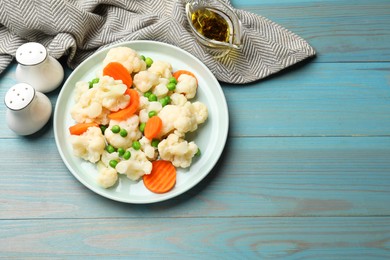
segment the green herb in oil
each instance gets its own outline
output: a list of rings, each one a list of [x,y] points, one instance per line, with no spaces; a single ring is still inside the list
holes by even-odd
[[[223,42],[229,42],[230,31],[229,24],[223,16],[212,10],[207,8],[197,9],[192,15],[191,18],[192,18],[192,22],[197,31],[201,34],[207,38],[218,41]]]

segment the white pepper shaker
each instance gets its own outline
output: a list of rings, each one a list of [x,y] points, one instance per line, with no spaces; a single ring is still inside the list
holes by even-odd
[[[30,42],[22,45],[17,49],[16,56],[16,60],[18,63],[15,74],[17,81],[27,83],[35,88],[38,92],[46,93],[54,90],[60,85],[64,77],[64,69],[58,61],[49,55],[46,48],[42,44],[34,42]]]
[[[40,92],[36,91],[31,85],[24,83],[18,83],[10,88],[5,95],[5,104],[8,108],[6,112],[6,119],[8,127],[18,135],[29,135],[34,133],[41,129],[46,124],[50,118],[52,111],[51,103],[48,97]]]

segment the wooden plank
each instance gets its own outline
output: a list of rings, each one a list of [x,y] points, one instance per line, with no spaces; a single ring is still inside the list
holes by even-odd
[[[230,136],[368,136],[372,135],[381,136],[390,134],[390,95],[389,80],[390,63],[354,63],[344,64],[310,63],[303,66],[293,68],[268,79],[245,86],[222,84],[229,108],[230,124]],[[4,95],[13,79],[12,74],[14,70],[9,70],[0,81],[0,96]],[[5,124],[0,124],[0,138],[13,138],[18,137],[10,131]],[[48,128],[40,133],[39,138],[53,138],[52,122],[50,122]],[[50,97],[54,106],[58,93],[50,93]],[[0,117],[5,118],[5,108],[3,105],[0,110]]]
[[[389,75],[390,67],[389,63],[349,64],[326,64],[311,63],[260,82],[254,83],[246,87],[224,84],[223,88],[230,111],[230,136],[349,136],[390,135],[390,100]]]
[[[34,139],[1,139],[0,158],[2,165],[0,169],[1,182],[0,197],[0,219],[66,218],[123,217],[195,217],[207,216],[211,217],[260,216],[365,216],[370,215],[383,216],[390,215],[388,203],[390,196],[390,137],[356,137],[280,138],[229,138],[224,152],[216,168],[198,185],[183,195],[169,201],[148,205],[131,205],[119,203],[103,198],[87,189],[75,179],[63,164],[56,150],[54,140]]]
[[[32,220],[15,221],[7,220],[1,222],[2,228],[0,234],[0,250],[4,258],[66,258],[94,257],[116,259],[126,257],[133,259],[150,259],[154,258],[173,259],[214,259],[218,258],[229,259],[388,259],[390,255],[389,245],[390,225],[390,217],[362,218],[249,218],[155,218],[98,219]]]
[[[232,0],[234,6],[265,16],[308,40],[319,51],[316,58],[262,81],[244,86],[222,85],[228,102],[230,114],[230,133],[224,153],[217,166],[204,181],[183,195],[166,202],[149,205],[132,205],[114,202],[99,196],[88,190],[71,175],[62,162],[55,145],[51,123],[42,131],[31,137],[18,137],[8,130],[5,124],[5,107],[0,105],[0,165],[0,258],[56,259],[71,258],[147,259],[154,258],[191,259],[390,259],[390,119],[389,61],[390,55],[390,2],[386,0],[363,1],[319,0],[246,0],[242,1]],[[14,82],[14,65],[0,76],[0,98]],[[59,90],[48,94],[54,106]]]
[[[323,1],[317,0],[311,1],[307,0],[301,1],[275,0],[259,1],[252,0],[242,1],[233,0],[232,4],[237,8],[261,15],[277,23],[305,39],[317,50],[318,54],[314,62],[343,62],[390,61],[390,26],[389,22],[390,18],[390,2],[386,0],[376,0],[367,2],[363,0],[347,1]]]

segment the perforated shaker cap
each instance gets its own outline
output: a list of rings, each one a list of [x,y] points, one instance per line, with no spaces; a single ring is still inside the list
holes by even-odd
[[[10,109],[15,111],[24,109],[26,107],[31,103],[35,96],[35,89],[30,85],[26,83],[18,83],[10,88],[7,92],[5,96],[5,105]]]
[[[17,49],[16,55],[16,59],[19,64],[27,66],[31,66],[36,65],[43,62],[46,58],[48,54],[46,49],[42,44],[34,42],[30,42],[22,45]]]

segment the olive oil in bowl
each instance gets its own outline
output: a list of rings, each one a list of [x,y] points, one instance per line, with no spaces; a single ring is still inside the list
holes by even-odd
[[[187,18],[191,31],[200,44],[201,43],[207,52],[217,58],[224,56],[232,50],[239,50],[242,46],[242,41],[241,33],[242,27],[241,22],[232,8],[225,3],[219,0],[187,0],[186,9]]]
[[[191,16],[192,23],[198,33],[209,39],[217,41],[229,43],[231,26],[229,21],[226,15],[219,11],[214,9],[208,8],[201,8],[192,13]]]

